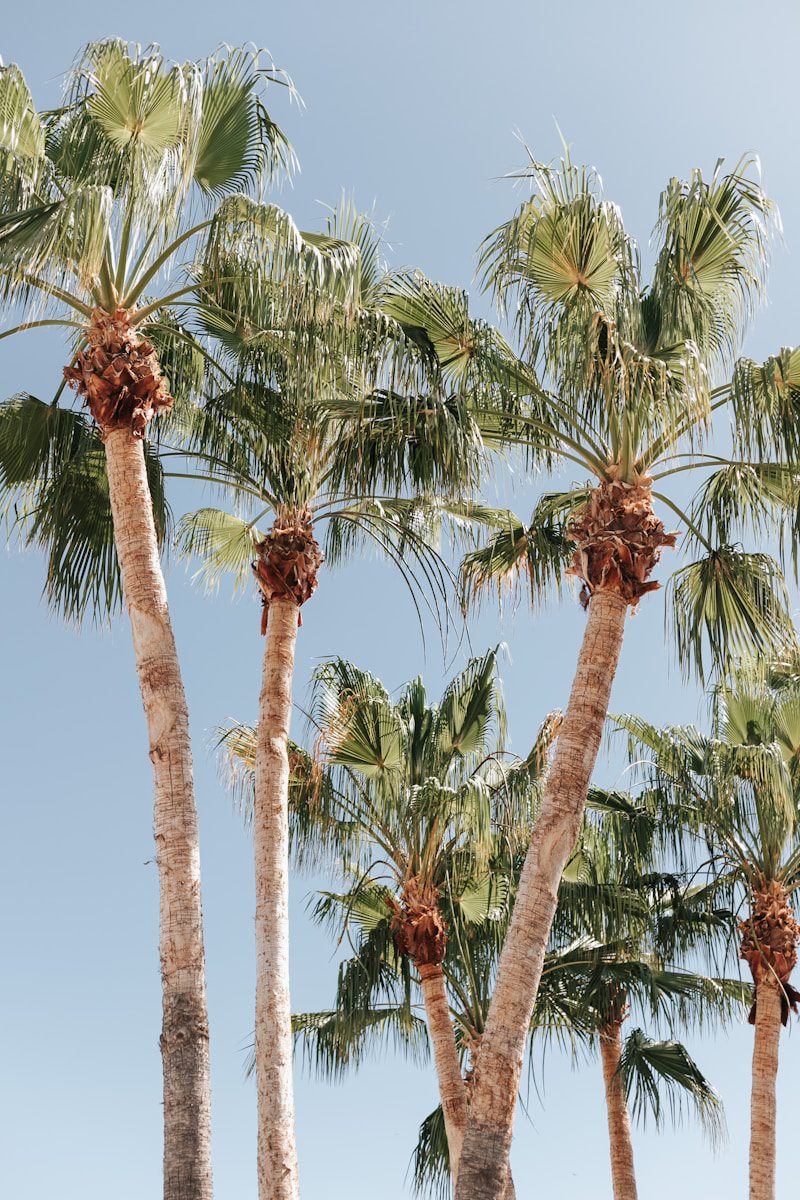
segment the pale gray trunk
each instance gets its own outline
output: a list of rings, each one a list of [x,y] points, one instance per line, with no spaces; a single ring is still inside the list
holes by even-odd
[[[580,829],[589,783],[598,753],[611,690],[620,655],[628,604],[618,595],[600,590],[593,595],[570,698],[559,736],[540,811],[536,821],[503,951],[479,1056],[456,1188],[456,1200],[500,1200],[503,1196],[523,1054],[537,993],[560,880]]]
[[[187,708],[159,555],[142,443],[124,429],[108,433],[105,445],[114,533],[147,727],[155,786],[154,829],[160,888],[160,953],[163,996],[162,1051],[164,1090],[164,1200],[210,1200],[212,1193],[209,1049],[200,882],[199,847]]]
[[[289,770],[288,744],[292,699],[292,687],[299,609],[294,599],[273,597],[269,606],[257,735],[254,822],[253,826],[256,888],[256,1002],[255,1059],[258,1100],[258,1178],[259,1200],[298,1200],[299,1192],[295,1136],[289,972],[289,839],[288,806]]]

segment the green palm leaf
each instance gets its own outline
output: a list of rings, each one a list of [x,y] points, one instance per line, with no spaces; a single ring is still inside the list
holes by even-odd
[[[730,663],[737,658],[750,655],[769,656],[785,644],[791,626],[786,585],[777,563],[768,554],[746,553],[732,546],[723,545],[703,558],[680,569],[669,582],[671,608],[669,623],[675,639],[677,657],[684,671],[693,665],[704,679],[709,657],[717,664]]]
[[[712,1144],[719,1143],[725,1136],[724,1112],[719,1097],[682,1044],[669,1041],[653,1041],[638,1029],[632,1031],[624,1043],[619,1070],[634,1118],[644,1122],[649,1114],[659,1129],[668,1115],[673,1122],[679,1122],[689,1107],[693,1109]]]

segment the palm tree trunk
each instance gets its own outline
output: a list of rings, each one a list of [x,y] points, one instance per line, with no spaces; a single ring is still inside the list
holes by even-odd
[[[291,597],[273,598],[269,605],[257,734],[254,827],[256,898],[256,1002],[255,1057],[258,1100],[258,1170],[259,1200],[297,1200],[299,1193],[294,1112],[290,991],[289,984],[289,927],[288,923],[289,843],[288,804],[289,769],[288,740],[292,701],[292,687],[299,606]]]
[[[209,1045],[200,882],[199,847],[187,708],[158,550],[142,442],[125,429],[107,433],[105,448],[115,540],[132,634],[135,658],[148,731],[155,786],[154,826],[160,887],[160,950],[163,996],[162,1051],[164,1090],[164,1200],[210,1200],[212,1192]]]
[[[605,1090],[614,1200],[637,1200],[637,1194],[629,1113],[619,1068],[621,1057],[621,1025],[617,1020],[604,1026],[600,1035],[600,1046]]]
[[[750,1165],[749,1169],[750,1187],[750,1200],[775,1200],[776,1118],[776,1083],[781,1025],[781,994],[772,977],[768,976],[758,982],[756,996],[755,1029],[752,1072]]]
[[[434,1056],[443,1115],[447,1136],[451,1176],[452,1180],[456,1179],[467,1118],[467,1105],[466,1086],[461,1070],[442,968],[439,963],[418,966],[425,1010]]]
[[[502,1200],[525,1043],[537,993],[561,875],[578,835],[591,775],[596,761],[623,638],[628,603],[613,591],[597,590],[591,599],[587,623],[569,701],[523,871],[483,1036],[457,1182],[456,1200]]]

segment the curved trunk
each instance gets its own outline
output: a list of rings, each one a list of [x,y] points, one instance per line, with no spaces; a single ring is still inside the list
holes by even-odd
[[[467,1094],[455,1042],[455,1035],[445,988],[444,975],[439,963],[418,966],[426,1016],[433,1049],[442,1109],[447,1136],[451,1177],[455,1181],[457,1174],[467,1117]]]
[[[614,1200],[637,1200],[637,1194],[629,1113],[619,1068],[621,1056],[621,1024],[616,1021],[605,1026],[600,1033],[600,1046],[605,1090],[610,1147],[610,1154]]]
[[[613,680],[619,660],[628,605],[618,594],[602,589],[593,594],[571,693],[520,882],[509,931],[504,945],[478,1063],[458,1177],[456,1200],[502,1200],[525,1042],[537,994],[547,941],[556,905],[559,882],[579,831],[589,784],[599,748]]]
[[[163,996],[162,1054],[164,1086],[164,1200],[211,1200],[210,1076],[197,818],[193,787],[188,714],[160,562],[142,443],[124,428],[108,432],[105,442],[111,508],[126,605],[130,617],[135,658],[147,724],[155,787],[154,827],[160,888],[160,950]]]
[[[289,843],[288,802],[289,771],[288,742],[292,700],[292,686],[299,606],[292,598],[274,598],[270,601],[264,657],[257,738],[255,796],[253,827],[256,892],[256,995],[255,1059],[258,1102],[258,1200],[297,1200],[299,1193],[295,1135],[289,971],[289,927],[288,923]]]
[[[756,985],[755,1036],[752,1064],[751,1126],[749,1177],[750,1181],[749,1200],[775,1200],[776,1097],[776,1083],[781,1022],[781,1009],[782,1001],[779,986],[771,977],[765,977]]]

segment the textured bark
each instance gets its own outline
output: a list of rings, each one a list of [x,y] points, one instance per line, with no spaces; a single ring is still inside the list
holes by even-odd
[[[108,431],[105,440],[111,507],[126,604],[131,623],[135,658],[147,724],[155,785],[154,827],[160,886],[160,950],[163,996],[162,1054],[164,1083],[164,1200],[211,1200],[210,1078],[197,819],[193,787],[188,715],[159,556],[142,444],[127,428]]]
[[[618,593],[601,589],[592,596],[573,686],[522,875],[480,1051],[458,1177],[455,1200],[498,1200],[502,1198],[525,1042],[537,994],[549,932],[556,906],[559,882],[578,835],[590,779],[599,748],[612,685],[619,659],[628,604]]]
[[[757,986],[755,1021],[755,1036],[752,1065],[751,1130],[749,1175],[750,1187],[749,1194],[750,1200],[775,1200],[776,1116],[776,1083],[781,1022],[781,992],[776,980],[765,977]]]
[[[441,965],[437,963],[418,966],[425,1010],[434,1056],[441,1102],[447,1136],[451,1176],[454,1182],[457,1175],[467,1117],[467,1089],[462,1075]]]
[[[615,1021],[603,1027],[600,1036],[600,1046],[605,1090],[610,1147],[610,1155],[614,1200],[637,1200],[637,1194],[629,1114],[622,1080],[618,1072],[621,1058],[621,1024]]]
[[[263,666],[257,741],[254,822],[253,826],[256,888],[256,996],[255,1058],[258,1101],[258,1200],[297,1200],[299,1192],[295,1137],[289,961],[288,889],[289,879],[289,835],[288,812],[289,765],[288,743],[292,698],[292,686],[299,606],[292,598],[273,596],[270,602]]]

